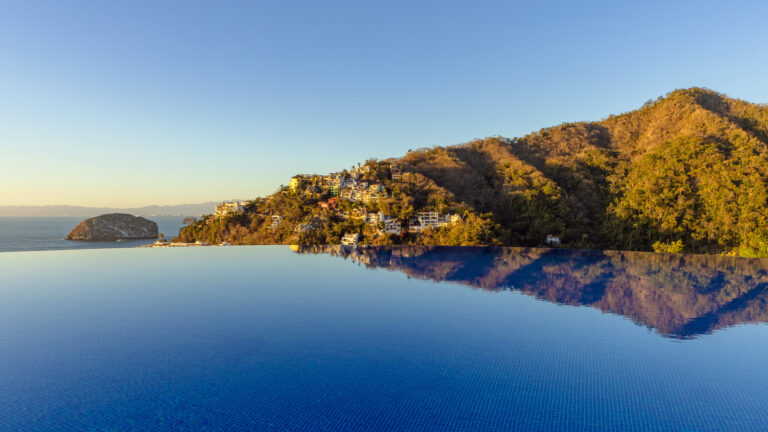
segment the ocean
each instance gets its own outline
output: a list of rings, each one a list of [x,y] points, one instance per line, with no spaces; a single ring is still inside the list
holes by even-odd
[[[79,223],[84,219],[80,217],[0,217],[0,252],[60,250],[78,249],[117,248],[126,248],[135,247],[153,242],[153,239],[134,240],[119,242],[87,242],[64,240],[65,236]],[[184,218],[180,216],[161,216],[147,218],[157,223],[160,232],[164,234],[167,238],[171,238],[178,234]]]

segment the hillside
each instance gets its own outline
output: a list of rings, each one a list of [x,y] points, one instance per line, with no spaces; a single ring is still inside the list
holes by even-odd
[[[548,236],[558,236],[563,246],[583,248],[729,253],[751,256],[768,254],[768,108],[699,88],[674,91],[629,113],[612,116],[598,122],[570,123],[544,129],[520,138],[491,137],[457,146],[415,150],[398,159],[370,160],[356,169],[327,176],[297,176],[273,195],[250,202],[244,210],[205,218],[181,231],[180,240],[228,241],[235,244],[338,244],[345,234],[359,234],[359,243],[374,244],[506,245],[529,246],[545,245]]]

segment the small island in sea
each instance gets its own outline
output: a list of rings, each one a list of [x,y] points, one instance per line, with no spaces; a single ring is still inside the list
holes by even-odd
[[[328,175],[305,174],[296,176],[270,196],[247,201],[227,202],[217,206],[214,214],[204,216],[184,227],[174,241],[187,243],[232,244],[305,244],[562,246],[572,248],[725,254],[751,257],[768,255],[768,107],[735,99],[701,87],[673,91],[633,111],[594,122],[567,123],[543,129],[520,138],[490,137],[455,146],[416,149],[399,158],[373,159]]]
[[[66,237],[67,240],[90,241],[109,241],[139,239],[157,238],[159,234],[157,223],[142,217],[119,213],[112,213],[89,218],[78,224]]]

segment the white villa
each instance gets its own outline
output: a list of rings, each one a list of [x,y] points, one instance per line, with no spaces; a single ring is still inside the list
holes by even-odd
[[[240,212],[243,210],[247,203],[246,201],[234,201],[230,202],[223,202],[215,207],[215,216],[220,217],[229,214]]]
[[[374,202],[381,198],[387,197],[387,193],[385,187],[380,184],[376,184],[370,185],[366,182],[358,182],[355,180],[351,180],[348,182],[344,182],[345,186],[342,186],[339,192],[339,198],[353,202],[363,202],[365,203]]]
[[[408,231],[412,233],[418,233],[426,229],[442,227],[458,223],[462,218],[456,214],[449,215],[449,214],[442,215],[435,211],[423,211],[417,213],[417,218],[413,219],[409,225]]]
[[[374,213],[367,214],[365,220],[367,224],[376,226],[380,223],[384,225],[383,229],[378,230],[379,234],[391,234],[400,235],[402,232],[401,222],[395,218],[382,212]]]
[[[342,237],[341,242],[342,245],[348,245],[353,246],[358,244],[359,239],[359,235],[358,233],[354,233],[352,234],[347,234]]]
[[[401,222],[396,219],[389,219],[384,221],[384,229],[379,231],[382,233],[387,234],[401,235],[402,229]]]
[[[386,220],[391,219],[391,216],[385,214],[381,212],[377,213],[372,213],[368,214],[366,218],[366,222],[371,225],[375,225],[379,223],[380,222],[385,222]]]

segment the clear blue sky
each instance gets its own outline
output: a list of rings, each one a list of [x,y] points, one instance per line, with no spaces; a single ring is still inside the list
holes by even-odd
[[[399,156],[411,148],[454,144],[491,135],[520,136],[537,129],[568,121],[595,120],[630,109],[678,87],[703,86],[754,102],[768,102],[768,3],[711,1],[499,2],[402,1],[299,2],[91,1],[0,1],[0,205],[62,204],[108,206],[187,203],[268,195],[295,173],[335,171],[372,157]]]

